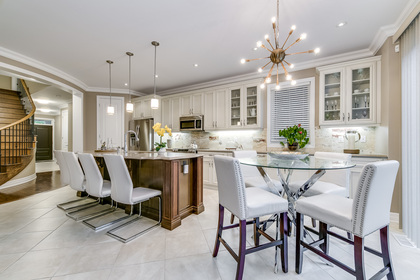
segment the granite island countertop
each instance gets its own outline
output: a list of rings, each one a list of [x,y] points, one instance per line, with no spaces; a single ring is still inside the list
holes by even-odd
[[[162,154],[158,154],[157,152],[135,151],[130,151],[125,155],[122,156],[127,159],[148,160],[168,160],[166,161],[176,160],[189,159],[193,158],[202,157],[202,155],[194,153],[187,153],[171,152],[169,151]],[[87,153],[91,153],[95,157],[103,157],[103,155],[112,154],[117,154],[117,152],[97,152],[87,151]]]

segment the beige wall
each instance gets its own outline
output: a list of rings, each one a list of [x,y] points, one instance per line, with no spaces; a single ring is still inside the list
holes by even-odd
[[[84,106],[83,110],[84,118],[84,151],[90,151],[94,150],[98,148],[96,143],[97,131],[97,104],[96,102],[97,96],[106,96],[106,93],[89,92],[84,94]],[[126,112],[124,118],[124,131],[128,131],[128,121],[132,119],[132,114]],[[128,100],[128,95],[123,95],[119,94],[115,96],[124,97],[124,105]]]
[[[9,77],[4,76],[0,75],[0,88],[2,89],[6,89],[11,90],[11,80],[13,80]]]
[[[382,121],[378,131],[377,139],[387,139],[386,153],[389,159],[398,160],[401,164],[401,113],[401,60],[400,53],[395,53],[395,46],[392,42],[392,37],[389,37],[378,52],[377,55],[381,55],[382,67],[381,87],[382,89],[382,105],[381,103]],[[391,212],[402,213],[402,194],[401,171],[401,167],[397,176],[391,208]]]

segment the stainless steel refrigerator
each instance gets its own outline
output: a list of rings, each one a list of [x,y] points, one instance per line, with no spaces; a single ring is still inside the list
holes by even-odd
[[[154,145],[154,131],[153,129],[154,121],[153,117],[148,119],[134,120],[129,121],[129,130],[132,130],[136,132],[139,138],[139,142],[135,141],[135,137],[132,133],[130,136],[129,146],[129,150],[144,151],[153,151]]]

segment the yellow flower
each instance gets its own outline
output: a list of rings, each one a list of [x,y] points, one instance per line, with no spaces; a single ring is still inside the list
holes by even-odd
[[[152,127],[156,133],[161,129],[161,123],[157,123]]]

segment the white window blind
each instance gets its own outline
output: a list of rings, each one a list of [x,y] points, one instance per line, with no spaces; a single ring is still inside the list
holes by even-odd
[[[310,83],[307,83],[283,88],[278,91],[272,90],[270,92],[271,96],[270,97],[271,102],[270,105],[270,132],[269,130],[270,138],[270,143],[277,144],[281,141],[285,142],[285,138],[279,136],[279,130],[295,125],[299,124],[308,131],[308,136],[311,135],[310,106]]]

